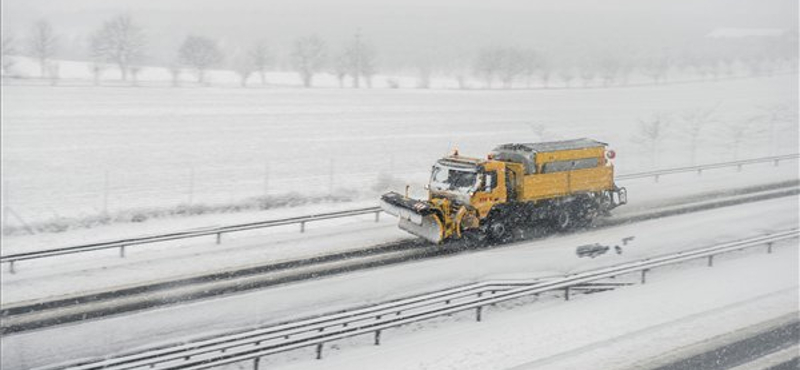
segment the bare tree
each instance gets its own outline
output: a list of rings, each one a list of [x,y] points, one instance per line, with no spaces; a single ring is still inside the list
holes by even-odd
[[[418,74],[417,84],[417,88],[424,89],[429,89],[431,81],[432,69],[430,63],[426,62],[422,62],[417,66]]]
[[[250,56],[252,65],[259,74],[262,85],[266,85],[266,71],[274,62],[274,57],[267,46],[266,40],[260,40],[255,43],[249,54]]]
[[[233,69],[240,78],[240,87],[247,87],[247,81],[251,75],[255,72],[257,68],[254,64],[253,60],[240,55],[239,57],[235,58],[233,65]]]
[[[207,69],[221,64],[224,58],[216,42],[212,39],[199,36],[188,36],[179,49],[179,61],[185,65],[191,67],[195,70],[197,77],[197,82],[202,84],[205,80],[205,73]]]
[[[496,48],[483,48],[478,53],[475,62],[474,68],[477,75],[484,81],[485,87],[491,89],[493,81],[501,67],[502,61],[502,54],[500,50]]]
[[[725,126],[727,130],[727,134],[730,140],[732,152],[732,158],[734,161],[739,159],[741,145],[747,135],[759,118],[755,117],[749,117],[744,119],[733,120]]]
[[[60,77],[60,65],[58,62],[52,61],[47,63],[47,76],[48,74],[50,80],[50,84],[53,86],[57,85],[58,82]]]
[[[300,38],[295,41],[294,49],[291,56],[294,67],[298,72],[303,82],[303,87],[311,87],[314,74],[320,71],[324,67],[326,53],[325,50],[325,44],[322,39],[316,36],[308,36]]]
[[[751,122],[767,122],[767,130],[769,137],[769,146],[771,151],[771,155],[775,155],[778,144],[776,127],[781,123],[796,121],[797,119],[796,105],[783,103],[758,107],[759,113],[751,118]],[[796,109],[793,111],[792,107]]]
[[[575,78],[575,71],[573,67],[569,66],[564,66],[558,70],[558,75],[561,80],[566,88],[570,88],[571,81]]]
[[[100,85],[100,81],[102,74],[106,67],[102,62],[94,61],[88,64],[88,68],[93,77],[93,84],[96,86]]]
[[[141,72],[143,69],[143,67],[138,65],[134,65],[128,67],[130,71],[133,86],[138,86],[138,81],[139,83],[138,77]]]
[[[107,21],[92,35],[90,43],[93,57],[107,62],[116,64],[120,71],[122,80],[126,82],[130,66],[142,60],[144,56],[145,38],[142,28],[135,24],[130,15],[125,14],[117,16]]]
[[[652,79],[654,84],[658,84],[666,81],[668,72],[671,66],[671,60],[665,53],[647,58],[641,64],[641,68],[643,73]]]
[[[2,58],[2,71],[4,75],[9,73],[15,62],[11,55],[16,54],[15,44],[15,40],[13,35],[4,32],[2,36],[2,44],[0,48],[1,52],[0,58]]]
[[[696,156],[700,135],[703,129],[707,124],[715,121],[714,114],[719,105],[719,103],[713,107],[709,108],[700,107],[687,110],[681,113],[680,117],[685,125],[685,132],[689,137],[690,157],[692,165],[696,164]]]
[[[539,70],[540,64],[540,57],[536,51],[531,49],[526,49],[521,51],[522,63],[522,74],[525,78],[526,88],[532,88],[533,78],[534,74]]]
[[[352,42],[345,47],[344,55],[346,63],[348,67],[349,73],[353,79],[353,88],[360,88],[360,78],[363,77],[368,86],[371,87],[371,79],[376,72],[376,64],[375,60],[376,54],[374,47],[370,44],[364,41],[359,31],[355,34]]]
[[[583,82],[583,87],[587,87],[595,80],[597,69],[592,59],[586,58],[581,64],[579,68],[579,75]]]
[[[537,67],[538,76],[541,81],[544,88],[548,88],[550,79],[553,72],[552,66],[549,60],[545,56],[540,56],[538,60]]]
[[[524,58],[521,52],[517,49],[509,47],[499,49],[499,70],[501,82],[503,83],[503,88],[510,89],[513,85],[514,80],[522,74],[524,70]]]
[[[347,58],[344,52],[340,52],[333,59],[332,67],[333,73],[336,77],[340,88],[344,88],[344,82],[347,75],[349,71],[347,62]]]
[[[616,56],[607,56],[602,58],[598,64],[598,71],[604,87],[608,87],[616,82],[620,69],[621,64],[619,60]]]
[[[28,49],[32,56],[39,61],[41,78],[47,76],[48,62],[56,53],[58,46],[58,39],[54,32],[52,27],[48,21],[44,20],[39,20],[33,24],[28,41]]]
[[[180,84],[180,76],[182,72],[182,68],[181,67],[178,63],[172,63],[168,68],[169,71],[171,76],[171,82],[173,87],[178,87]]]
[[[651,151],[651,163],[653,168],[657,168],[660,164],[660,157],[661,145],[665,137],[666,131],[670,123],[670,119],[667,115],[660,113],[654,113],[651,117],[644,119],[640,118],[638,121],[638,129],[632,138],[634,142],[642,147],[642,149]]]

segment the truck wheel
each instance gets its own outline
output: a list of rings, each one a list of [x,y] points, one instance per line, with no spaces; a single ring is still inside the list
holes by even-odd
[[[502,244],[511,241],[513,237],[511,228],[503,221],[493,221],[489,226],[487,232],[490,239],[493,242]]]
[[[569,229],[572,224],[572,218],[568,209],[561,209],[557,214],[555,220],[556,224],[556,228],[561,231]]]

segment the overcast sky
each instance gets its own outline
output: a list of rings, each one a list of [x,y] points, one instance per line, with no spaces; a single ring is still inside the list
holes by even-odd
[[[3,31],[24,36],[33,20],[45,18],[72,44],[76,45],[108,18],[121,13],[129,13],[147,30],[151,52],[155,59],[163,59],[188,34],[198,34],[218,38],[226,48],[235,48],[242,44],[247,45],[257,39],[267,39],[277,51],[287,49],[294,37],[317,33],[334,46],[342,44],[358,29],[377,46],[383,59],[409,61],[424,55],[466,53],[484,45],[493,44],[537,47],[542,49],[580,47],[586,44],[601,44],[616,47],[640,43],[665,44],[686,37],[700,37],[717,27],[737,27],[797,29],[797,0],[498,0],[487,2],[472,2],[456,0],[350,0],[339,1],[318,0],[174,0],[3,0]]]

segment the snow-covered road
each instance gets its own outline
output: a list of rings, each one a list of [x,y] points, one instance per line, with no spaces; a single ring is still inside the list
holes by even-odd
[[[126,259],[119,258],[117,250],[24,262],[18,265],[19,273],[13,274],[3,271],[3,305],[20,302],[98,291],[159,281],[254,265],[306,258],[320,254],[349,251],[409,238],[409,235],[396,228],[396,219],[386,216],[377,224],[368,217],[328,221],[309,225],[306,234],[297,234],[296,225],[285,228],[226,235],[223,245],[216,245],[211,238],[193,239],[155,245],[128,248]],[[739,172],[732,168],[709,171],[700,176],[692,173],[662,177],[657,184],[651,179],[632,180],[621,183],[628,188],[630,204],[615,211],[616,215],[634,214],[643,210],[708,196],[710,192],[725,191],[797,179],[797,167],[786,165],[775,167],[771,164],[748,166]],[[46,247],[48,238],[27,238],[31,245],[25,244],[25,238],[14,238],[4,245],[4,254]],[[114,233],[107,230],[97,230],[105,235]],[[120,237],[131,236],[121,232]]]
[[[562,274],[755,235],[794,227],[798,224],[797,197],[778,199],[638,223],[635,227],[623,226],[562,236],[500,248],[346,274],[216,299],[202,301],[100,320],[5,336],[2,342],[3,368],[27,368],[75,358],[100,356],[165,342],[268,324],[324,312],[372,303],[446,287],[495,278],[520,278]],[[791,287],[797,285],[796,255],[782,251],[766,261],[781,261],[787,265],[775,266],[755,262],[747,269],[740,267],[735,277],[755,282],[751,286],[727,276],[721,280],[732,282],[732,287],[725,297],[732,303],[753,298],[746,295],[761,289],[760,282]],[[608,254],[593,260],[575,258],[574,246],[596,242],[615,243],[630,235],[636,236],[635,242],[620,255]],[[694,281],[678,281],[684,292],[672,292],[675,288],[641,294],[642,306],[655,305],[646,299],[671,292],[685,298],[690,294],[702,297],[706,292]],[[553,308],[547,321],[554,329],[575,325],[575,335],[594,339],[592,330],[580,335],[580,328],[562,308]],[[716,304],[725,300],[710,296],[693,304],[687,299],[668,299],[685,308],[712,310],[704,304]],[[417,362],[397,362],[414,367],[431,365],[437,368],[445,363],[429,363],[421,356]],[[788,298],[775,298],[774,307],[783,308],[796,301],[796,295]],[[386,343],[390,344],[396,335],[416,331],[417,327],[386,333]],[[635,319],[630,325],[652,326],[654,316]],[[273,359],[281,362],[294,357],[309,358],[307,353],[300,351]],[[622,307],[618,298],[606,304],[609,314]],[[515,366],[534,359],[547,357],[545,353],[541,356],[527,357],[506,365]],[[554,343],[548,347],[553,355],[563,351],[563,347]],[[739,261],[749,267],[751,257],[761,258],[755,252]],[[353,352],[357,359],[372,348],[360,348]],[[625,295],[629,288],[597,297]],[[309,365],[336,366],[336,362],[313,362]],[[352,340],[356,348],[368,340]],[[661,272],[652,275],[656,287]],[[694,271],[675,275],[690,278]],[[767,275],[769,282],[751,277]],[[471,355],[478,358],[487,353],[476,351]],[[394,343],[378,349],[391,351]],[[723,259],[717,264],[723,268],[729,262]],[[598,322],[618,322],[610,317]],[[663,312],[667,306],[662,302],[657,305]],[[340,355],[329,351],[333,361]],[[335,346],[349,346],[349,340]],[[532,305],[538,310],[548,306]],[[438,352],[419,350],[420,354]],[[356,365],[341,365],[350,368],[360,367]],[[409,343],[425,342],[412,339]],[[596,315],[591,309],[587,316]],[[797,248],[782,248],[791,251]]]

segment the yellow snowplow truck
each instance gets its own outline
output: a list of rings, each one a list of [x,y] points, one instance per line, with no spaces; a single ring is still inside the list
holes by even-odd
[[[512,230],[519,226],[531,226],[547,223],[560,230],[589,223],[597,216],[607,214],[612,209],[627,202],[626,189],[615,186],[613,164],[614,152],[607,149],[607,144],[589,139],[577,139],[564,141],[499,145],[484,159],[464,157],[456,152],[437,161],[433,167],[429,183],[426,187],[429,193],[428,200],[411,199],[405,194],[393,192],[382,195],[381,206],[384,211],[399,218],[399,228],[437,244],[448,240],[466,238],[489,239],[495,242],[504,242],[512,239]]]

